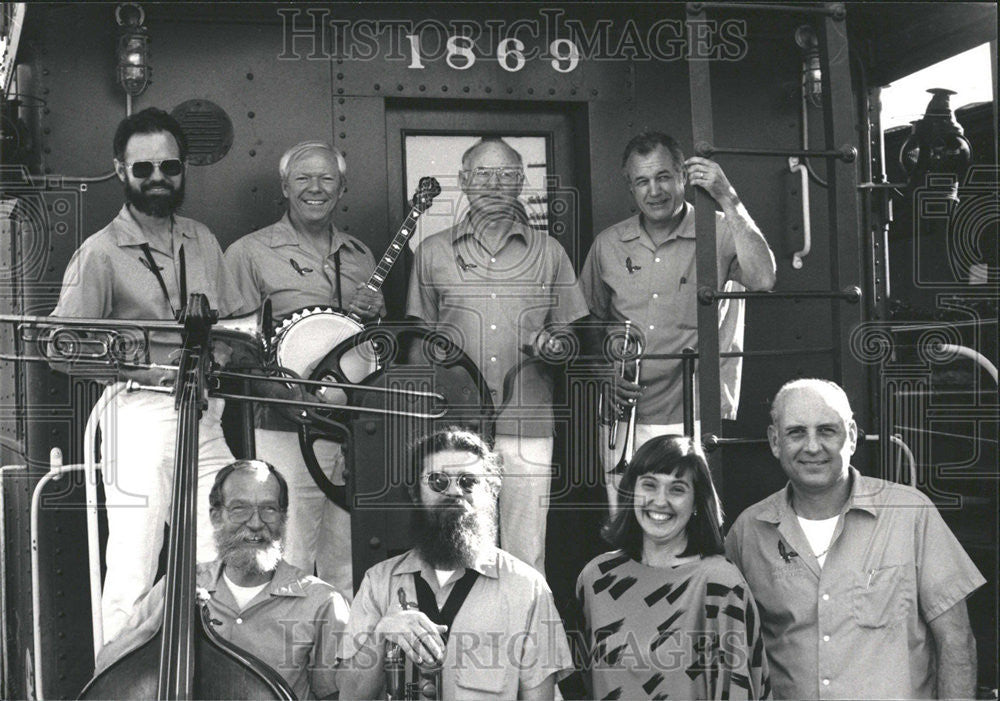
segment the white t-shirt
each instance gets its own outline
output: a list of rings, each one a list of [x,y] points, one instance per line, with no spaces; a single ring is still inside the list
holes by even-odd
[[[439,587],[443,587],[448,580],[454,573],[456,571],[455,569],[447,570],[435,569],[435,571],[438,582]]]
[[[838,515],[830,518],[817,520],[808,519],[798,516],[798,520],[813,552],[817,559],[820,567],[823,567],[837,523],[840,517]]]
[[[241,611],[259,592],[260,592],[267,586],[268,582],[258,585],[249,587],[245,587],[235,584],[223,571],[223,578],[233,595]]]

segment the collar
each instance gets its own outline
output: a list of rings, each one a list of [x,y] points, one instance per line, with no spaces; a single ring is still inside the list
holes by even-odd
[[[479,238],[472,224],[470,215],[466,214],[462,221],[452,230],[452,242],[453,246],[458,244],[461,240],[467,237],[471,237],[478,242]],[[531,235],[533,231],[524,223],[515,220],[508,231],[501,240],[499,246],[498,251],[503,249],[511,238],[518,235],[527,245],[531,240]]]
[[[870,479],[862,476],[854,466],[849,466],[849,478],[851,482],[851,490],[847,501],[841,513],[845,513],[852,510],[857,510],[866,512],[873,516],[877,516],[877,496],[885,490],[872,485]],[[794,518],[795,514],[791,504],[791,483],[789,482],[783,489],[764,500],[763,509],[754,517],[758,520],[777,524],[783,522],[786,517]]]
[[[306,595],[303,584],[303,573],[297,568],[281,559],[272,578],[264,590],[271,596],[292,597],[305,597]],[[214,595],[220,586],[222,571],[222,563],[219,559],[199,566],[199,583]]]
[[[418,553],[415,549],[411,549],[404,556],[395,569],[395,574],[411,574],[419,571],[426,579],[434,576],[433,569]],[[499,551],[494,546],[480,554],[472,568],[482,575],[495,579],[499,579]]]
[[[272,248],[278,248],[284,246],[290,246],[301,247],[299,235],[290,220],[289,214],[286,212],[281,219],[270,227],[268,245]],[[350,246],[363,253],[364,252],[360,245],[343,232],[339,231],[335,225],[331,223],[332,246],[331,253],[336,251],[343,247]]]
[[[127,204],[124,204],[113,222],[118,247],[131,246],[139,246],[143,244],[149,244],[150,240],[130,211]],[[188,239],[196,238],[196,234],[185,218],[172,216],[173,231]],[[168,254],[173,253],[167,250]]]
[[[695,239],[694,208],[689,202],[685,202],[683,216],[678,225],[664,241],[665,242],[678,238]],[[628,224],[619,231],[619,240],[625,242],[635,240],[644,236],[652,245],[652,239],[643,227],[641,214],[637,214],[625,222]]]

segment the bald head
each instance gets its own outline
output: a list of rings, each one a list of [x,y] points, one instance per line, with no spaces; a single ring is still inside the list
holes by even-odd
[[[471,168],[474,160],[481,155],[496,154],[507,164],[523,166],[523,159],[519,152],[517,151],[501,138],[491,138],[487,137],[481,139],[464,152],[462,159],[462,165],[463,169]]]

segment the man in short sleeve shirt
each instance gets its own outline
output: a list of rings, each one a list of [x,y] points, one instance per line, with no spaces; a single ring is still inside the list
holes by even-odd
[[[696,157],[685,159],[675,139],[659,132],[647,132],[634,137],[624,149],[622,169],[640,213],[601,232],[594,240],[579,279],[593,317],[607,325],[609,330],[621,329],[627,319],[644,342],[644,356],[679,353],[686,347],[698,348],[694,209],[684,198],[686,183],[705,189],[723,210],[716,213],[717,279],[704,284],[724,286],[726,290],[768,290],[775,284],[775,260],[765,240],[720,167],[712,160]],[[637,403],[636,448],[653,436],[683,432],[681,360],[643,358],[640,382],[616,381],[616,400],[622,413]],[[745,310],[742,300],[721,300],[719,307],[719,335],[721,351],[742,351]],[[735,419],[739,397],[741,358],[724,358],[720,363],[722,418]],[[615,450],[609,449],[606,433],[600,442],[605,470],[611,470],[617,463],[625,441],[619,440]],[[616,481],[608,478],[609,498],[614,509]]]
[[[412,452],[406,482],[417,505],[414,533],[416,548],[375,565],[368,571],[355,598],[343,642],[341,671],[336,678],[343,698],[385,698],[385,645],[396,644],[410,661],[426,667],[441,666],[443,686],[433,698],[553,699],[556,682],[571,673],[572,661],[564,629],[545,580],[537,571],[496,547],[496,501],[501,479],[498,458],[478,435],[461,430],[444,430],[423,439]]]
[[[786,488],[743,511],[726,538],[727,556],[742,570],[759,607],[775,699],[974,698],[976,680],[976,653],[965,598],[985,581],[928,498],[915,489],[864,476],[848,464],[859,436],[847,397],[838,385],[824,380],[804,379],[786,383],[774,398],[768,435],[771,449],[790,480]]]
[[[217,239],[203,224],[175,214],[183,199],[186,143],[178,122],[163,111],[151,107],[122,120],[114,136],[115,170],[128,200],[112,223],[86,240],[68,264],[54,316],[91,318],[171,320],[186,302],[181,292],[206,294],[210,306],[223,317],[248,311],[231,281]],[[111,639],[126,622],[136,603],[153,585],[163,538],[163,525],[168,519],[173,476],[176,420],[173,397],[151,391],[124,392],[121,382],[109,384],[101,398],[110,402],[100,421],[104,438],[103,470],[109,531],[102,608],[105,641]],[[198,561],[214,560],[207,495],[215,473],[233,459],[220,428],[224,401],[211,398],[199,424]],[[180,334],[157,333],[151,338],[151,362],[162,365],[175,363]],[[162,369],[120,371],[115,380],[131,379],[147,385],[172,384],[175,371]],[[186,280],[181,281],[180,251],[184,252]]]
[[[333,221],[336,206],[347,186],[347,163],[342,153],[324,141],[305,141],[290,147],[280,159],[278,170],[288,210],[278,222],[240,238],[226,250],[226,261],[247,304],[254,308],[270,298],[274,320],[292,324],[303,309],[332,308],[356,315],[364,324],[376,321],[386,311],[381,292],[369,289],[366,285],[376,266],[372,253],[359,239],[339,229]],[[350,516],[344,509],[330,501],[313,480],[302,456],[295,417],[300,410],[261,403],[256,411],[256,457],[282,467],[292,493],[284,555],[288,562],[329,582],[349,599],[353,591]],[[313,443],[319,466],[334,484],[343,484],[344,457],[341,444],[326,440]],[[317,401],[315,397],[302,390],[288,391],[283,383],[256,383],[254,391],[281,398]],[[357,330],[346,320],[328,340],[325,350],[332,350],[342,337],[353,335]],[[309,338],[311,344],[321,339]]]
[[[517,198],[524,181],[522,157],[502,139],[483,139],[464,153],[459,180],[469,202],[469,212],[456,226],[428,237],[417,249],[410,281],[406,314],[427,321],[452,338],[476,364],[486,379],[496,405],[502,404],[505,377],[548,330],[570,324],[588,313],[571,264],[562,246],[552,238],[531,228]],[[531,366],[511,380],[512,398],[497,422],[496,448],[504,458],[507,477],[500,497],[500,542],[504,549],[544,573],[545,532],[553,445],[552,380]]]

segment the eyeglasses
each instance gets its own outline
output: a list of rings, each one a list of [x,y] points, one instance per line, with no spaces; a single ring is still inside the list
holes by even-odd
[[[472,183],[480,185],[487,184],[493,181],[494,176],[500,185],[507,186],[519,184],[524,178],[524,171],[519,167],[477,167],[477,168],[463,171],[469,178]]]
[[[443,472],[432,472],[425,475],[422,479],[428,486],[432,490],[439,493],[444,493],[450,488],[453,477],[447,473]],[[482,476],[469,473],[463,473],[455,478],[460,489],[467,494],[471,493],[482,480]]]
[[[123,165],[130,170],[133,176],[138,179],[144,179],[149,177],[153,172],[157,167],[163,175],[169,177],[173,177],[181,174],[184,164],[183,160],[174,158],[157,161],[147,161],[123,162]]]
[[[272,505],[261,505],[235,504],[237,505],[223,507],[231,520],[237,523],[244,523],[249,521],[256,512],[259,516],[261,521],[267,524],[272,524],[277,522],[284,511]]]

